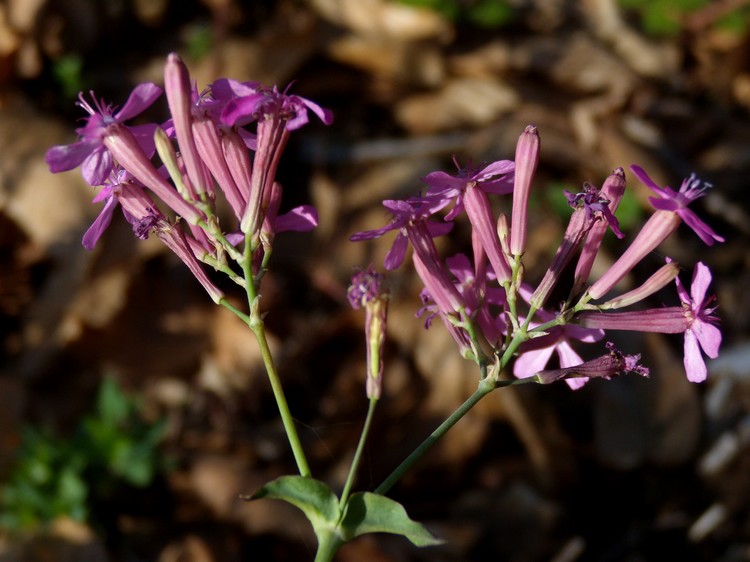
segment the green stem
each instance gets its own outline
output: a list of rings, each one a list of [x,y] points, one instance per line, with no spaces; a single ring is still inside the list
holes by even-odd
[[[331,562],[337,550],[344,542],[336,533],[334,529],[329,530],[318,530],[317,534],[318,542],[318,546],[314,562]]]
[[[377,398],[370,398],[369,406],[361,435],[353,458],[345,485],[340,498],[340,504],[342,507],[342,519],[345,513],[345,507],[352,488],[364,448],[378,400]]]
[[[258,342],[268,376],[287,437],[293,452],[295,460],[297,464],[300,475],[304,477],[311,477],[311,472],[300,440],[277,372],[266,336],[263,322],[259,321],[252,328]]]
[[[493,390],[496,386],[496,382],[488,379],[483,379],[474,393],[455,411],[392,472],[374,491],[374,493],[383,495],[387,493],[390,489],[411,467],[418,460],[450,429],[472,408],[485,396]]]
[[[311,472],[289,408],[266,336],[264,323],[258,310],[257,301],[259,297],[257,293],[252,267],[252,253],[250,241],[246,241],[244,255],[242,262],[243,273],[245,279],[250,315],[244,315],[244,320],[253,332],[259,345],[268,377],[285,431],[295,459],[300,475],[304,477],[311,477]]]

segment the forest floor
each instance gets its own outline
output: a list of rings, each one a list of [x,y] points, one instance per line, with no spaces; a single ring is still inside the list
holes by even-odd
[[[315,476],[341,490],[365,414],[363,317],[346,303],[346,285],[357,268],[381,265],[393,238],[358,245],[347,240],[354,232],[382,226],[389,219],[381,200],[410,196],[425,188],[418,179],[435,170],[455,171],[453,156],[461,164],[513,158],[516,140],[527,124],[537,125],[542,141],[525,263],[527,280],[540,279],[566,227],[562,190],[601,183],[613,169],[638,163],[661,185],[677,186],[692,171],[716,186],[693,207],[727,242],[708,248],[684,225],[625,281],[633,288],[669,256],[681,263],[686,283],[697,260],[711,266],[723,336],[721,356],[709,364],[709,379],[699,386],[684,379],[681,337],[650,333],[617,342],[641,352],[652,376],[593,381],[575,393],[563,385],[500,390],[486,398],[391,490],[412,516],[447,542],[421,550],[400,537],[370,534],[341,549],[341,562],[592,560],[606,561],[679,560],[750,561],[750,30],[721,26],[725,14],[745,17],[748,2],[719,1],[677,17],[675,33],[656,35],[644,27],[644,12],[622,10],[611,0],[508,1],[508,18],[473,23],[468,7],[452,19],[381,0],[120,2],[8,0],[0,9],[0,339],[0,478],[23,499],[4,509],[8,528],[0,530],[0,561],[179,561],[312,560],[315,537],[300,511],[281,502],[239,500],[276,476],[295,472],[256,345],[245,325],[210,300],[180,262],[154,238],[140,242],[119,215],[93,252],[83,249],[79,240],[100,209],[78,172],[50,175],[43,155],[51,145],[71,143],[82,111],[73,104],[79,88],[120,104],[139,81],[163,82],[163,61],[172,50],[181,53],[200,89],[221,76],[285,86],[335,112],[333,126],[312,122],[292,138],[278,174],[289,206],[311,202],[321,215],[316,231],[278,236],[261,299],[283,383]],[[418,317],[420,280],[405,266],[391,274],[392,296],[383,393],[356,489],[372,489],[477,387],[477,370],[461,357],[440,322],[426,330]],[[98,443],[107,450],[138,449],[124,466],[90,464],[91,443],[80,445],[80,429],[109,415],[97,396],[104,380],[112,381],[109,408],[128,410],[128,423]],[[630,240],[649,213],[648,190],[628,171],[629,201],[620,218]],[[450,254],[470,248],[469,229],[458,228],[441,249]],[[625,244],[608,238],[597,275]],[[132,413],[124,395],[138,397]],[[509,212],[509,198],[497,208]]]

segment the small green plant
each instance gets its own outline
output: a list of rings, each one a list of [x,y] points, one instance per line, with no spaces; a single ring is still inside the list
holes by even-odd
[[[481,28],[492,29],[500,27],[511,22],[515,15],[514,9],[507,0],[471,0],[467,1],[451,0],[400,0],[402,4],[430,9],[440,14],[448,20],[458,23],[467,23]]]
[[[675,36],[683,30],[685,20],[690,14],[710,5],[712,0],[619,0],[620,5],[624,8],[635,12],[638,16],[645,31],[650,35],[665,37]],[[712,27],[716,29],[721,29],[740,34],[746,31],[750,22],[750,7],[741,4],[714,20]]]
[[[90,517],[89,507],[98,494],[106,494],[123,485],[146,487],[151,483],[158,472],[167,466],[158,446],[164,435],[165,425],[162,421],[151,426],[140,417],[138,400],[124,393],[113,378],[108,377],[103,380],[98,393],[94,412],[82,419],[73,437],[69,439],[60,438],[47,431],[32,427],[24,428],[22,445],[19,451],[17,463],[0,495],[0,527],[17,530],[32,529],[61,516],[67,516],[80,521],[87,521]]]
[[[54,77],[61,87],[62,93],[66,98],[74,99],[83,88],[84,84],[84,80],[82,76],[83,66],[83,58],[77,54],[69,54],[60,58],[53,64],[53,71]]]

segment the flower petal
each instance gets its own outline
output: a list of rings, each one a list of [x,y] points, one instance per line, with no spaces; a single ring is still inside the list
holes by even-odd
[[[692,382],[703,382],[706,378],[707,370],[698,345],[696,334],[690,329],[684,333],[684,366],[688,380]]]
[[[707,322],[695,320],[691,328],[698,340],[703,351],[711,358],[717,358],[720,346],[722,339],[721,331],[715,326]]]
[[[399,267],[403,261],[408,247],[408,238],[400,232],[395,239],[392,246],[388,252],[384,261],[384,265],[387,270],[393,270]]]
[[[155,102],[157,98],[161,95],[162,89],[154,83],[143,83],[136,86],[121,109],[114,116],[117,122],[123,122],[138,115]]]
[[[726,240],[717,234],[691,210],[687,208],[682,208],[677,211],[678,214],[683,220],[700,238],[704,243],[710,246],[717,242],[723,242]]]
[[[118,199],[113,196],[107,200],[105,205],[98,216],[87,230],[82,239],[82,245],[88,250],[92,250],[106,229],[110,224],[114,210],[118,203]]]
[[[71,170],[79,166],[100,143],[98,141],[83,140],[67,145],[60,145],[50,148],[45,155],[45,160],[49,167],[51,173],[56,173]]]
[[[664,189],[654,182],[648,175],[640,166],[634,164],[630,166],[630,168],[633,174],[645,185],[653,191],[659,195],[666,198],[670,198],[669,192]]]
[[[691,292],[690,292],[694,307],[701,307],[704,301],[707,290],[712,278],[711,272],[707,266],[701,262],[697,262],[695,267],[691,285]]]
[[[278,215],[273,222],[273,229],[275,233],[289,231],[306,232],[315,228],[318,223],[318,213],[314,206],[307,205],[303,205],[294,208],[290,211],[282,215]]]
[[[545,368],[555,349],[555,343],[546,347],[531,350],[521,353],[517,358],[514,365],[513,370],[514,375],[518,378],[527,378],[534,375]]]

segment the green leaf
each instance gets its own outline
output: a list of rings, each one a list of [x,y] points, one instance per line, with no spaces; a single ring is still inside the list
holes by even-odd
[[[325,483],[311,478],[299,476],[283,476],[265,485],[247,499],[252,500],[264,498],[278,499],[288,502],[303,511],[317,533],[320,528],[334,528],[340,515],[338,498]]]
[[[435,537],[421,524],[410,519],[402,505],[393,500],[381,495],[367,492],[352,495],[346,505],[346,512],[341,525],[347,541],[364,534],[380,532],[402,535],[419,547],[442,544],[444,541]]]

